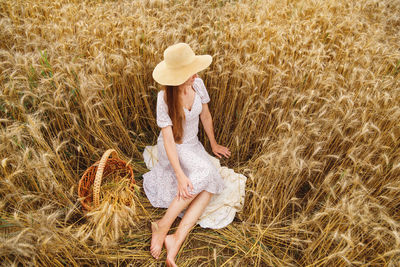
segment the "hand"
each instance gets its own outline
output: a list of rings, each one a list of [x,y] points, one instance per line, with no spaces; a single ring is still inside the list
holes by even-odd
[[[178,190],[177,194],[178,200],[183,199],[189,199],[193,197],[193,196],[190,192],[189,194],[188,186],[190,189],[190,191],[193,191],[193,186],[191,182],[188,177],[184,174],[181,174],[183,175],[177,177],[178,179]]]
[[[212,146],[212,150],[215,155],[219,158],[223,158],[222,157],[223,154],[227,159],[231,154],[230,150],[226,147],[216,144]]]

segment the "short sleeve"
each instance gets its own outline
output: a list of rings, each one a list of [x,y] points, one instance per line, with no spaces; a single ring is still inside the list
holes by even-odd
[[[168,107],[164,100],[164,91],[160,91],[157,96],[156,120],[157,124],[160,128],[163,128],[169,125],[172,125],[172,122],[169,115],[168,114]]]
[[[201,102],[204,104],[209,102],[210,100],[209,94],[208,93],[203,81],[201,78],[196,78],[194,83],[193,85],[199,94],[201,98]]]

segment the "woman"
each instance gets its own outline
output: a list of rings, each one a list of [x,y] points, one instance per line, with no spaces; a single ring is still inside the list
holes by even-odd
[[[211,63],[212,57],[208,55],[196,56],[190,47],[184,43],[178,43],[167,48],[164,52],[164,60],[157,65],[153,72],[153,78],[164,87],[157,95],[157,125],[162,129],[157,141],[158,155],[158,161],[152,170],[144,174],[143,186],[146,194],[151,203],[155,207],[167,208],[165,215],[159,220],[152,223],[152,229],[151,252],[152,256],[158,259],[164,243],[167,251],[167,266],[175,266],[175,258],[183,242],[191,229],[196,223],[210,200],[212,195],[221,193],[225,186],[222,178],[215,166],[211,162],[207,153],[197,137],[198,131],[199,117],[210,141],[213,153],[220,158],[224,156],[228,158],[231,153],[228,148],[217,144],[214,135],[212,119],[208,106],[210,98],[202,80],[197,76],[198,72],[208,67]],[[186,209],[175,234],[167,235],[169,229],[174,221]]]

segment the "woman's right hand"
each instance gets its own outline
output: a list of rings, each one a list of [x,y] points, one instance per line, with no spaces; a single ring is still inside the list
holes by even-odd
[[[193,186],[191,182],[188,177],[184,174],[182,174],[177,176],[178,184],[178,190],[177,194],[178,200],[183,199],[189,199],[193,197],[193,195],[189,192],[188,188],[189,186],[191,193],[193,190]]]

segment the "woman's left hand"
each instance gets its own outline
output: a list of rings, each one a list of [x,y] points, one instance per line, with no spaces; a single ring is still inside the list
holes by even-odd
[[[216,144],[213,147],[212,145],[212,150],[215,155],[219,158],[223,158],[222,157],[223,154],[227,159],[231,154],[230,150],[226,147]]]

